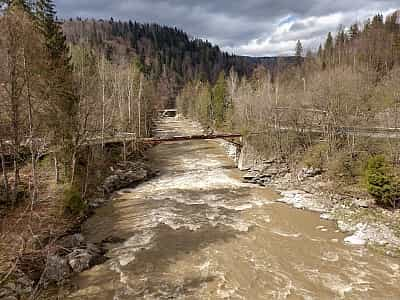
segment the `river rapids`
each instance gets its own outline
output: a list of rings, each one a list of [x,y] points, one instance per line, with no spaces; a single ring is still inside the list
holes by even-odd
[[[119,191],[109,204],[99,209],[84,225],[84,235],[92,242],[109,241],[106,262],[78,275],[73,279],[77,287],[68,299],[247,299],[251,300],[264,299],[400,299],[400,261],[380,254],[363,246],[349,246],[344,243],[345,234],[339,232],[333,222],[320,219],[318,214],[294,208],[274,201],[280,196],[272,190],[246,184],[241,181],[241,175],[217,141],[190,141],[158,145],[152,149],[150,155],[155,166],[161,170],[160,176],[133,188]],[[159,136],[199,133],[199,129],[188,121],[168,118],[160,122],[157,132]]]

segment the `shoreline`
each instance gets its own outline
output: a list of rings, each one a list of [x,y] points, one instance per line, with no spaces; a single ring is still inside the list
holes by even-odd
[[[285,161],[274,159],[266,159],[257,154],[251,145],[245,142],[241,149],[237,150],[237,145],[225,140],[218,140],[218,142],[239,170],[243,172],[242,178],[244,182],[274,189],[281,197],[273,201],[289,205],[294,208],[308,210],[319,214],[321,219],[333,221],[341,232],[347,235],[343,242],[349,245],[370,247],[392,257],[400,258],[400,210],[390,210],[377,206],[373,198],[368,195],[345,194],[336,192],[322,170],[310,168],[305,168],[298,170],[291,170],[289,166]],[[199,122],[193,121],[193,125],[201,131],[205,131]]]
[[[286,162],[273,159],[269,160],[261,159],[250,149],[242,149],[240,156],[232,154],[231,148],[236,145],[225,146],[226,142],[221,143],[230,157],[235,159],[238,169],[244,172],[243,181],[249,183],[273,189],[282,196],[274,201],[287,204],[297,209],[303,209],[319,213],[321,219],[334,221],[338,229],[347,235],[343,242],[349,245],[362,245],[373,248],[392,257],[400,257],[400,210],[390,210],[382,208],[376,205],[372,197],[363,195],[356,196],[335,192],[322,170],[308,168],[292,171]]]
[[[82,226],[91,216],[95,214],[97,209],[105,205],[111,201],[118,190],[129,187],[133,187],[158,175],[158,171],[153,168],[147,161],[145,156],[133,161],[119,161],[111,167],[111,174],[104,178],[98,189],[97,195],[87,200],[87,209],[80,217],[70,218],[70,223],[66,223],[63,229],[59,234],[48,237],[44,236],[41,238],[49,241],[33,252],[23,254],[17,258],[15,264],[17,272],[12,272],[0,281],[0,298],[11,300],[38,297],[52,297],[68,291],[70,287],[70,280],[73,276],[107,260],[105,244],[111,241],[102,241],[98,243],[91,243],[89,238],[82,233]],[[23,266],[22,272],[18,271]]]

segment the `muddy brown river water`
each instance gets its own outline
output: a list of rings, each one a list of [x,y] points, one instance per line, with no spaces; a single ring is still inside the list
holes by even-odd
[[[241,183],[240,174],[217,141],[194,141],[158,145],[151,152],[155,165],[162,170],[160,176],[135,188],[120,191],[108,205],[99,209],[84,225],[84,234],[92,241],[112,240],[107,254],[109,260],[78,275],[74,280],[78,288],[69,298],[73,299],[275,299],[400,299],[400,261],[380,254],[363,246],[348,246],[343,243],[345,235],[339,232],[333,222],[321,220],[318,214],[296,209],[274,201],[279,196],[272,190]],[[158,135],[199,133],[189,121],[167,119],[160,123]]]

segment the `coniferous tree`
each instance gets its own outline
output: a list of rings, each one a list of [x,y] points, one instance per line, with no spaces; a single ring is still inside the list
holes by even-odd
[[[302,61],[303,52],[304,50],[302,44],[300,40],[298,40],[295,48],[295,55],[297,59],[297,63],[300,65]]]
[[[333,62],[333,52],[334,48],[333,39],[331,32],[329,32],[325,43],[324,52],[324,63],[331,65]]]
[[[75,133],[77,133],[77,123],[78,99],[75,88],[67,43],[61,27],[56,18],[56,14],[52,0],[37,0],[35,8],[35,15],[38,28],[45,38],[46,49],[48,61],[44,69],[44,79],[42,83],[42,92],[43,100],[48,104],[48,108],[45,113],[45,119],[51,135],[52,144],[58,148],[56,152],[60,152],[66,175],[73,181],[75,160],[75,153],[74,149],[77,142],[75,138]]]
[[[224,72],[220,72],[219,76],[214,88],[213,93],[212,102],[212,106],[214,118],[215,121],[217,126],[219,126],[223,124],[225,117],[225,104],[227,94],[226,87],[225,75]]]

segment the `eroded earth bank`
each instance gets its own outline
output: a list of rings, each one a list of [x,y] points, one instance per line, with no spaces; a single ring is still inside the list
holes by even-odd
[[[80,274],[73,279],[77,289],[70,295],[70,299],[342,299],[400,299],[400,261],[362,246],[351,246],[344,243],[345,235],[338,230],[334,222],[320,219],[319,214],[297,209],[275,201],[280,196],[272,190],[241,182],[242,173],[238,170],[217,141],[193,141],[159,145],[153,148],[150,154],[155,166],[162,171],[159,176],[134,188],[119,191],[109,203],[99,209],[84,225],[83,234],[92,242],[108,241],[107,261]],[[168,135],[198,133],[199,129],[186,120],[166,119],[159,124],[158,135]]]

